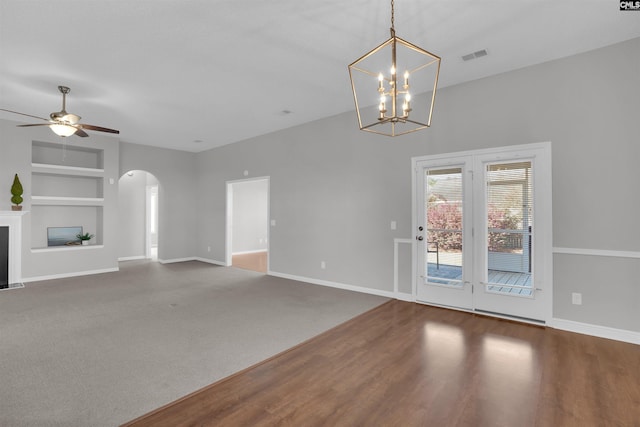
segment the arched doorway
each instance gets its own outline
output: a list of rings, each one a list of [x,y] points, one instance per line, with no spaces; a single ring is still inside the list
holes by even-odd
[[[150,259],[154,261],[158,260],[159,230],[158,224],[159,214],[158,210],[159,202],[159,181],[153,174],[142,170],[131,170],[122,175],[119,180],[119,225],[118,230],[119,236],[118,259],[122,261],[140,259]]]

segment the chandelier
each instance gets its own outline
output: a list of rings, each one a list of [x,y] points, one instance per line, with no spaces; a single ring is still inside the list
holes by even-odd
[[[394,27],[394,0],[391,0],[391,19],[390,38],[358,59],[348,66],[359,126],[361,130],[389,136],[398,136],[430,127],[433,112],[441,58],[397,36]]]

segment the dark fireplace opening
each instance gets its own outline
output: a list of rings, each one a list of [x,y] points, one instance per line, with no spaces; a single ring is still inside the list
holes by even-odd
[[[2,226],[0,229],[0,289],[5,289],[9,287],[9,226]]]

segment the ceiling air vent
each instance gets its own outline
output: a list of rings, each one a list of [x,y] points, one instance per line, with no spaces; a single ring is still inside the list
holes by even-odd
[[[486,56],[488,55],[487,49],[483,49],[472,53],[467,54],[462,56],[463,61],[467,61]]]

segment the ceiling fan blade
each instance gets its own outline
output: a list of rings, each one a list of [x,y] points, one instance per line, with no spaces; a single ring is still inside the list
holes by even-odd
[[[35,124],[27,124],[17,125],[17,127],[25,127],[42,126],[49,126],[55,123],[47,122],[49,123],[45,123],[39,124],[41,123]]]
[[[75,124],[74,127],[78,127],[77,128],[104,132],[118,134],[120,133],[119,130],[116,130],[98,126],[85,124]]]
[[[46,121],[48,122],[50,120],[48,119],[37,116],[32,115],[18,112],[10,110],[4,109],[0,109],[0,111],[3,111],[16,114],[34,118]]]
[[[81,137],[88,137],[89,135],[81,129],[76,126],[73,126],[77,129],[74,135]]]

